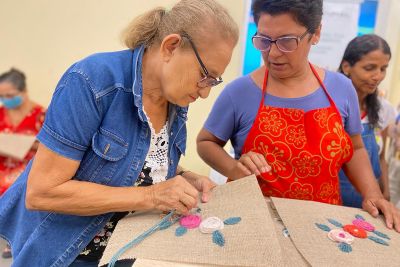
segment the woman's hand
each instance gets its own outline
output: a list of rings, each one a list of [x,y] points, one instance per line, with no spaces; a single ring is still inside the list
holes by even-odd
[[[165,211],[176,210],[177,213],[182,214],[188,214],[189,211],[197,206],[197,203],[199,191],[190,183],[183,177],[179,175],[175,177],[164,182],[158,183],[148,187],[150,200],[154,209]]]
[[[206,176],[200,175],[190,171],[187,171],[182,174],[183,177],[187,179],[187,181],[193,185],[198,191],[202,192],[201,201],[204,202],[208,202],[211,196],[211,192],[212,190],[216,185],[215,183]]]
[[[363,209],[370,213],[373,217],[377,217],[379,215],[379,211],[380,211],[384,214],[386,224],[389,229],[393,229],[394,227],[397,232],[400,232],[400,211],[390,202],[385,199],[381,196],[377,196],[379,197],[366,197],[363,202],[362,205]]]
[[[269,172],[271,168],[266,161],[264,156],[262,154],[250,151],[250,152],[241,155],[240,159],[236,161],[236,163],[231,170],[229,178],[234,180],[248,176],[255,173],[256,177],[262,173]]]
[[[387,201],[390,201],[390,190],[387,188],[385,188],[382,193],[384,197]]]

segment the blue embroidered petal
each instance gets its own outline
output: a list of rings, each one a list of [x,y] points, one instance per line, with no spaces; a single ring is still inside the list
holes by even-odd
[[[348,253],[352,252],[352,248],[351,245],[341,242],[343,243],[339,243],[338,245],[339,249],[343,252]]]
[[[389,244],[384,240],[383,239],[372,236],[368,236],[368,240],[369,239],[377,243],[382,245],[389,246]]]
[[[187,233],[187,228],[180,226],[176,229],[175,234],[175,236],[179,237],[182,236]]]
[[[168,220],[163,222],[162,222],[159,227],[160,230],[164,230],[170,227],[170,226],[174,223]]]
[[[213,243],[217,244],[218,246],[223,247],[225,243],[225,241],[224,237],[220,231],[217,230],[212,233],[212,237]]]
[[[323,224],[315,223],[316,226],[320,229],[324,231],[329,232],[331,230],[329,226]]]
[[[365,218],[362,216],[357,214],[356,216],[355,214],[355,218],[358,219],[365,221]]]
[[[344,226],[339,222],[333,219],[328,219],[329,222],[335,226],[341,228]]]
[[[241,221],[241,217],[233,217],[226,219],[224,222],[224,224],[229,225],[233,225],[239,223]]]
[[[391,238],[387,235],[383,233],[376,230],[374,231],[373,232],[373,233],[382,238],[384,238],[390,240]]]

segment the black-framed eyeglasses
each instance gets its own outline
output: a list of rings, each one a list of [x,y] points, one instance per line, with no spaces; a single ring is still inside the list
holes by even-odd
[[[195,45],[191,38],[187,33],[182,33],[181,36],[187,38],[192,48],[201,67],[203,71],[204,77],[200,80],[199,80],[197,84],[199,88],[212,87],[218,85],[223,82],[222,77],[216,78],[210,75],[208,71],[200,57]]]
[[[282,52],[287,53],[295,51],[298,47],[300,42],[309,32],[308,30],[305,32],[300,36],[286,36],[278,38],[274,40],[265,36],[256,34],[252,37],[252,41],[255,48],[259,50],[264,52],[268,52],[271,48],[272,44],[275,43],[278,49]]]

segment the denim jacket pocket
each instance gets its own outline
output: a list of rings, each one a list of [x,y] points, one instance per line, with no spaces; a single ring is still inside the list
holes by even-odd
[[[113,133],[101,127],[92,138],[91,150],[92,150],[87,159],[87,162],[82,162],[82,172],[77,173],[77,175],[80,179],[102,184],[108,184],[113,177],[114,173],[121,165],[121,160],[127,155],[128,149],[128,143]]]
[[[97,155],[106,160],[114,162],[120,160],[127,154],[128,148],[128,144],[121,138],[111,132],[100,127],[99,131],[95,133],[92,139],[92,146],[93,150]]]

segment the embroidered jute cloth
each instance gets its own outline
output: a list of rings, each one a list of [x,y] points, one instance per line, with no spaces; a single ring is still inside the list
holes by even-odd
[[[290,232],[288,230],[285,235],[284,231],[287,229],[279,215],[270,198],[266,198],[266,202],[268,206],[270,212],[270,216],[272,217],[274,224],[274,229],[278,238],[279,244],[281,248],[282,252],[283,258],[282,266],[291,267],[295,266],[298,267],[305,267],[310,265],[300,252],[298,250],[292,240],[290,236]]]
[[[392,230],[387,229],[385,225],[382,217],[374,218],[366,212],[359,209],[325,204],[316,202],[285,199],[279,198],[272,198],[273,203],[284,224],[287,228],[296,247],[308,262],[313,266],[400,266],[400,234]],[[390,246],[386,246],[376,243],[369,239],[363,239],[355,238],[354,244],[351,244],[352,250],[350,253],[344,253],[338,248],[338,244],[330,240],[327,236],[328,233],[318,228],[315,223],[327,225],[331,229],[340,228],[331,224],[327,219],[332,219],[344,225],[349,224],[355,219],[355,215],[361,215],[366,221],[374,226],[379,231],[389,236],[390,240],[384,239]],[[368,236],[378,236],[368,231]]]
[[[282,250],[283,259],[278,266],[297,267],[305,267],[310,265],[299,252],[289,236],[283,234],[286,228],[279,216],[276,210],[273,206],[269,198],[266,199],[266,200],[274,225],[274,229],[279,242],[280,246]],[[134,266],[137,267],[195,267],[218,267],[220,266],[201,264],[202,265],[194,264],[173,262],[161,261],[142,259],[137,259]]]
[[[226,225],[221,231],[225,239],[225,244],[222,248],[212,242],[212,234],[203,234],[197,229],[189,229],[187,233],[180,237],[175,236],[175,231],[178,226],[178,223],[165,230],[156,232],[122,255],[120,259],[138,258],[138,267],[141,260],[145,264],[146,260],[155,260],[202,265],[235,266],[284,266],[281,249],[275,229],[274,223],[259,187],[256,178],[254,176],[245,178],[216,187],[213,191],[212,198],[208,203],[199,203],[202,218],[216,216],[223,220],[232,217],[241,217],[241,222],[234,225]],[[100,264],[106,264],[119,249],[134,238],[138,236],[160,221],[160,213],[135,213],[125,218],[119,222],[108,244]]]

